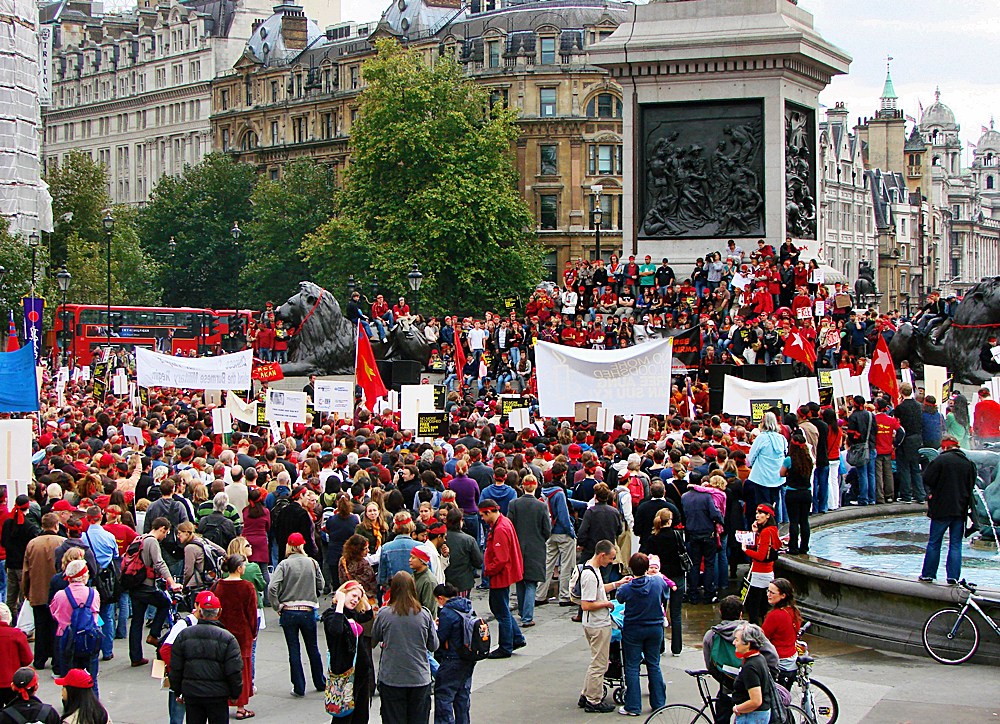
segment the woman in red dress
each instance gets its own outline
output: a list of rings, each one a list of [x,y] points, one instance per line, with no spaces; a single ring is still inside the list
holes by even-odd
[[[240,696],[229,704],[237,707],[236,720],[242,720],[255,716],[254,712],[245,707],[253,693],[253,671],[252,658],[253,644],[258,632],[257,601],[257,592],[253,584],[242,579],[247,560],[241,555],[235,554],[227,557],[223,564],[223,569],[227,577],[218,581],[215,587],[215,592],[222,604],[220,622],[238,641],[243,661],[243,683]]]

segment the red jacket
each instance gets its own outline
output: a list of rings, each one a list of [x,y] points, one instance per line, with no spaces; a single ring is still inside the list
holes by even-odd
[[[12,678],[18,668],[30,665],[33,660],[33,655],[25,634],[20,630],[0,621],[0,688],[11,688]]]
[[[484,562],[483,575],[488,576],[491,588],[506,588],[522,580],[523,576],[523,561],[519,543],[515,529],[509,519],[500,514],[496,522],[492,527],[488,536],[484,553]]]
[[[751,571],[761,573],[773,573],[774,562],[765,560],[771,549],[780,550],[781,543],[777,526],[769,526],[757,533],[754,546],[748,546],[745,552],[747,557],[751,559]]]
[[[1000,437],[1000,403],[991,399],[983,399],[975,405],[973,431],[977,437],[986,438],[993,438]]]

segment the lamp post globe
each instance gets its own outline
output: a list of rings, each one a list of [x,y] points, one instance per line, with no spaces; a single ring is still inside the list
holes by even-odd
[[[414,262],[411,270],[407,276],[410,288],[414,295],[414,315],[419,314],[419,294],[423,279],[423,275],[420,271],[416,262]]]

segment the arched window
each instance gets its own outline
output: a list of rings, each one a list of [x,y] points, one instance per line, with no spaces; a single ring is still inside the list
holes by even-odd
[[[986,179],[986,190],[994,190],[994,177],[990,174]]]
[[[622,118],[622,101],[614,95],[610,93],[602,93],[590,100],[587,106],[587,116],[591,118]]]
[[[258,145],[257,133],[248,130],[243,136],[240,149],[246,151],[255,149]]]

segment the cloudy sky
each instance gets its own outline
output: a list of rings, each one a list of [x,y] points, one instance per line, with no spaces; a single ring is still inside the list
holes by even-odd
[[[995,0],[964,0],[954,8],[940,0],[909,0],[905,3],[887,0],[799,0],[799,4],[814,14],[816,27],[827,39],[847,51],[853,58],[850,74],[836,79],[821,97],[823,103],[831,107],[836,101],[845,101],[854,118],[875,113],[884,82],[887,56],[892,56],[892,74],[899,101],[906,114],[919,118],[918,100],[926,109],[934,100],[935,86],[941,86],[941,100],[955,111],[964,141],[976,142],[982,126],[989,125],[991,114],[996,113],[1000,122],[1000,83],[987,60],[1000,35],[1000,4]],[[386,0],[342,0],[342,18],[362,22],[378,19],[387,5]]]

